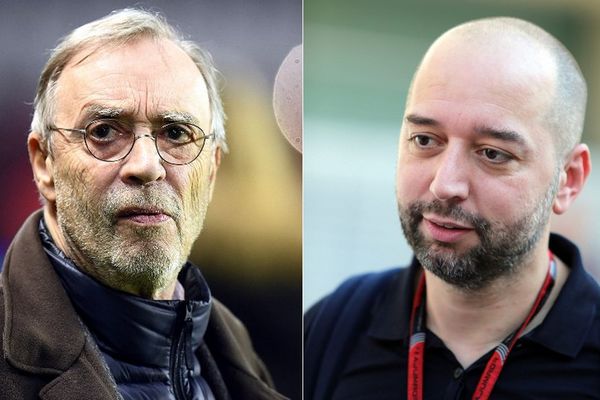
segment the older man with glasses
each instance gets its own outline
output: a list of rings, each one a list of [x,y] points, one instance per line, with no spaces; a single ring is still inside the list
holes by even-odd
[[[213,298],[199,270],[187,261],[193,243],[200,233],[213,189],[222,151],[226,149],[223,109],[216,85],[215,69],[208,54],[189,41],[184,40],[160,17],[145,11],[125,9],[76,29],[59,43],[42,72],[34,105],[34,116],[27,144],[35,182],[43,200],[43,210],[32,215],[17,234],[6,257],[2,275],[0,323],[3,356],[0,365],[1,399],[283,399],[274,389],[267,370],[253,350],[244,326],[222,305]]]

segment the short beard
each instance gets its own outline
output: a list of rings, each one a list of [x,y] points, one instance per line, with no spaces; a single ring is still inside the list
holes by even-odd
[[[444,281],[460,289],[467,291],[476,291],[481,290],[500,278],[512,276],[524,262],[540,239],[548,221],[552,203],[557,190],[558,174],[555,179],[540,201],[535,203],[532,208],[526,212],[522,218],[511,224],[493,223],[476,214],[469,213],[455,203],[436,200],[429,202],[417,201],[404,208],[399,205],[399,212],[401,225],[408,242],[415,252],[415,256],[423,267]],[[452,245],[426,239],[419,229],[425,212],[432,212],[440,216],[449,217],[458,222],[468,223],[479,237],[480,243],[463,254],[452,252]]]
[[[159,207],[167,211],[173,218],[179,231],[182,217],[182,210],[175,194],[163,187],[133,189],[129,188],[111,189],[103,199],[94,199],[82,192],[86,186],[57,179],[57,192],[62,194],[57,200],[57,210],[58,224],[70,250],[67,255],[84,271],[108,286],[116,289],[150,298],[173,282],[186,260],[189,251],[181,240],[181,232],[177,232],[175,237],[162,226],[150,227],[142,227],[128,226],[126,235],[117,231],[117,213],[121,208],[134,206],[141,207],[146,206]]]

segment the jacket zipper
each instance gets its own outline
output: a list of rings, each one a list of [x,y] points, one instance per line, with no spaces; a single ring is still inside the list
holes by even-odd
[[[185,312],[176,331],[175,339],[171,347],[171,374],[174,392],[176,400],[186,400],[184,385],[185,375],[190,373],[194,366],[193,360],[193,356],[191,348],[191,336],[193,328],[192,309],[192,304],[188,301],[184,301]],[[185,364],[185,368],[182,368]]]

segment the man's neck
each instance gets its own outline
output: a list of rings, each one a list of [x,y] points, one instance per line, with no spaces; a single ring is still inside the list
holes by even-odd
[[[444,341],[445,345],[449,348],[463,367],[467,367],[498,345],[510,334],[517,330],[526,318],[532,307],[548,271],[548,263],[547,250],[541,249],[512,275],[497,280],[483,289],[475,291],[465,291],[443,281],[426,270],[427,288],[427,327]],[[557,276],[552,292],[541,310],[528,326],[525,334],[541,323],[550,309],[567,277],[569,270],[559,259],[555,257],[557,264]]]

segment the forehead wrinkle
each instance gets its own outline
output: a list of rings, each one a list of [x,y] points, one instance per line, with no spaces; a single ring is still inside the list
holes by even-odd
[[[112,118],[116,119],[123,118],[132,118],[136,111],[128,111],[124,108],[118,107],[107,106],[95,103],[85,105],[80,114],[89,119],[98,118]],[[147,116],[148,120],[152,122],[167,123],[176,122],[191,123],[199,126],[199,120],[191,113],[183,111],[170,110],[156,113],[149,113]]]
[[[146,117],[150,120],[151,115],[150,111],[151,107],[149,103],[150,101],[150,90],[148,81],[144,81],[144,103],[145,113]]]
[[[153,41],[157,46],[152,48],[153,57],[158,61],[149,73],[155,72],[152,79],[143,74],[128,74],[126,70],[110,68],[106,70],[101,69],[99,74],[92,76],[92,80],[98,80],[94,85],[86,85],[85,81],[91,81],[89,76],[80,77],[76,74],[73,78],[84,79],[82,87],[75,80],[68,85],[71,90],[76,90],[78,86],[86,91],[79,96],[81,102],[98,103],[100,109],[107,109],[98,116],[118,116],[122,119],[145,121],[150,121],[157,124],[161,122],[190,122],[210,131],[211,116],[209,103],[204,120],[204,110],[200,113],[185,112],[189,101],[196,107],[196,84],[193,89],[185,83],[178,88],[171,87],[175,78],[179,82],[185,82],[173,68],[162,69],[161,65],[168,67],[172,61],[169,41]],[[106,49],[89,47],[80,54],[86,57],[85,61],[78,58],[73,61],[81,61],[75,69],[71,64],[73,72],[78,71],[96,60]],[[193,71],[201,79],[200,85],[207,86],[203,76],[194,65]],[[186,90],[193,93],[195,97],[190,100],[188,95],[177,97],[182,93],[186,94]],[[113,51],[109,49],[107,54],[112,57]],[[203,96],[208,96],[208,93],[199,93]],[[158,73],[160,78],[155,78]]]

